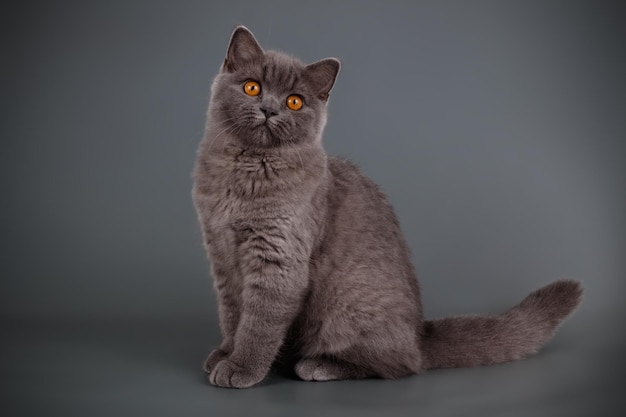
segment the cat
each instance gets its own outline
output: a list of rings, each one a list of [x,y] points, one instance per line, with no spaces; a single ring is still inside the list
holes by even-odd
[[[326,123],[328,98],[341,66],[338,60],[330,57],[306,66],[294,57],[273,51],[264,51],[248,29],[239,25],[232,34],[224,63],[212,85],[205,137],[200,143],[193,173],[193,197],[216,290],[222,342],[208,357],[203,365],[211,383],[221,387],[248,388],[262,381],[278,358],[291,357],[295,374],[304,381],[320,381],[366,378],[397,378],[436,368],[477,366],[517,360],[537,351],[581,302],[582,286],[574,280],[559,280],[531,293],[521,303],[502,314],[452,317],[435,320],[423,320],[420,291],[410,254],[392,207],[377,185],[346,160],[325,154],[321,136]]]

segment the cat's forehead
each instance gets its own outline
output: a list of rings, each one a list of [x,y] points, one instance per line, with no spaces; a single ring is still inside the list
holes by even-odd
[[[299,84],[301,79],[301,75],[304,70],[304,64],[297,59],[283,53],[272,51],[267,51],[264,55],[261,68],[259,68],[262,81],[270,85],[278,87],[282,86],[292,88]]]

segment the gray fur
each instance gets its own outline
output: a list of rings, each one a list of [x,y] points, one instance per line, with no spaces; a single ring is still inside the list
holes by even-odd
[[[208,356],[204,366],[212,384],[224,387],[246,388],[261,382],[277,358],[293,358],[295,372],[302,380],[326,380],[375,377],[397,378],[433,368],[482,365],[516,360],[535,352],[578,305],[583,290],[576,281],[558,281],[534,292],[514,308],[497,316],[466,316],[423,321],[419,288],[406,244],[393,211],[381,190],[349,161],[326,155],[321,140],[326,118],[327,98],[339,70],[339,62],[331,58],[306,66],[294,58],[273,51],[264,52],[247,29],[239,26],[233,33],[224,64],[213,84],[205,137],[199,147],[194,174],[193,198],[200,222],[218,298],[222,344]],[[249,79],[261,83],[261,95],[248,97],[242,87]],[[296,112],[286,107],[286,97],[296,93],[303,99],[304,107]],[[274,109],[277,114],[266,119],[261,107]]]

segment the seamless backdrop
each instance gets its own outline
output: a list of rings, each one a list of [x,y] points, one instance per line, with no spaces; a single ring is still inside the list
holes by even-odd
[[[29,2],[10,5],[3,11],[0,182],[2,196],[0,310],[2,324],[0,409],[3,415],[243,415],[508,415],[618,415],[624,367],[623,301],[626,284],[626,48],[622,1],[263,1],[134,1]],[[513,305],[533,289],[561,277],[580,279],[586,288],[584,304],[539,355],[519,363],[479,369],[438,371],[398,381],[356,381],[322,384],[303,383],[272,375],[264,385],[249,391],[219,390],[205,383],[199,367],[208,349],[219,342],[215,302],[190,195],[190,174],[203,127],[211,80],[221,65],[231,31],[237,23],[247,25],[265,48],[287,51],[309,62],[333,55],[344,63],[329,103],[329,119],[324,140],[327,151],[349,157],[382,186],[395,207],[413,254],[428,317],[477,312],[499,312]]]

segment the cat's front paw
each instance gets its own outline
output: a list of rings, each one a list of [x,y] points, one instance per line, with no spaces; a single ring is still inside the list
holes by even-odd
[[[245,367],[239,366],[227,359],[224,359],[218,363],[211,372],[209,379],[212,385],[228,388],[248,388],[260,382],[266,374]]]
[[[228,353],[221,349],[217,348],[212,351],[204,362],[203,367],[204,372],[210,374],[217,364],[228,356]]]

